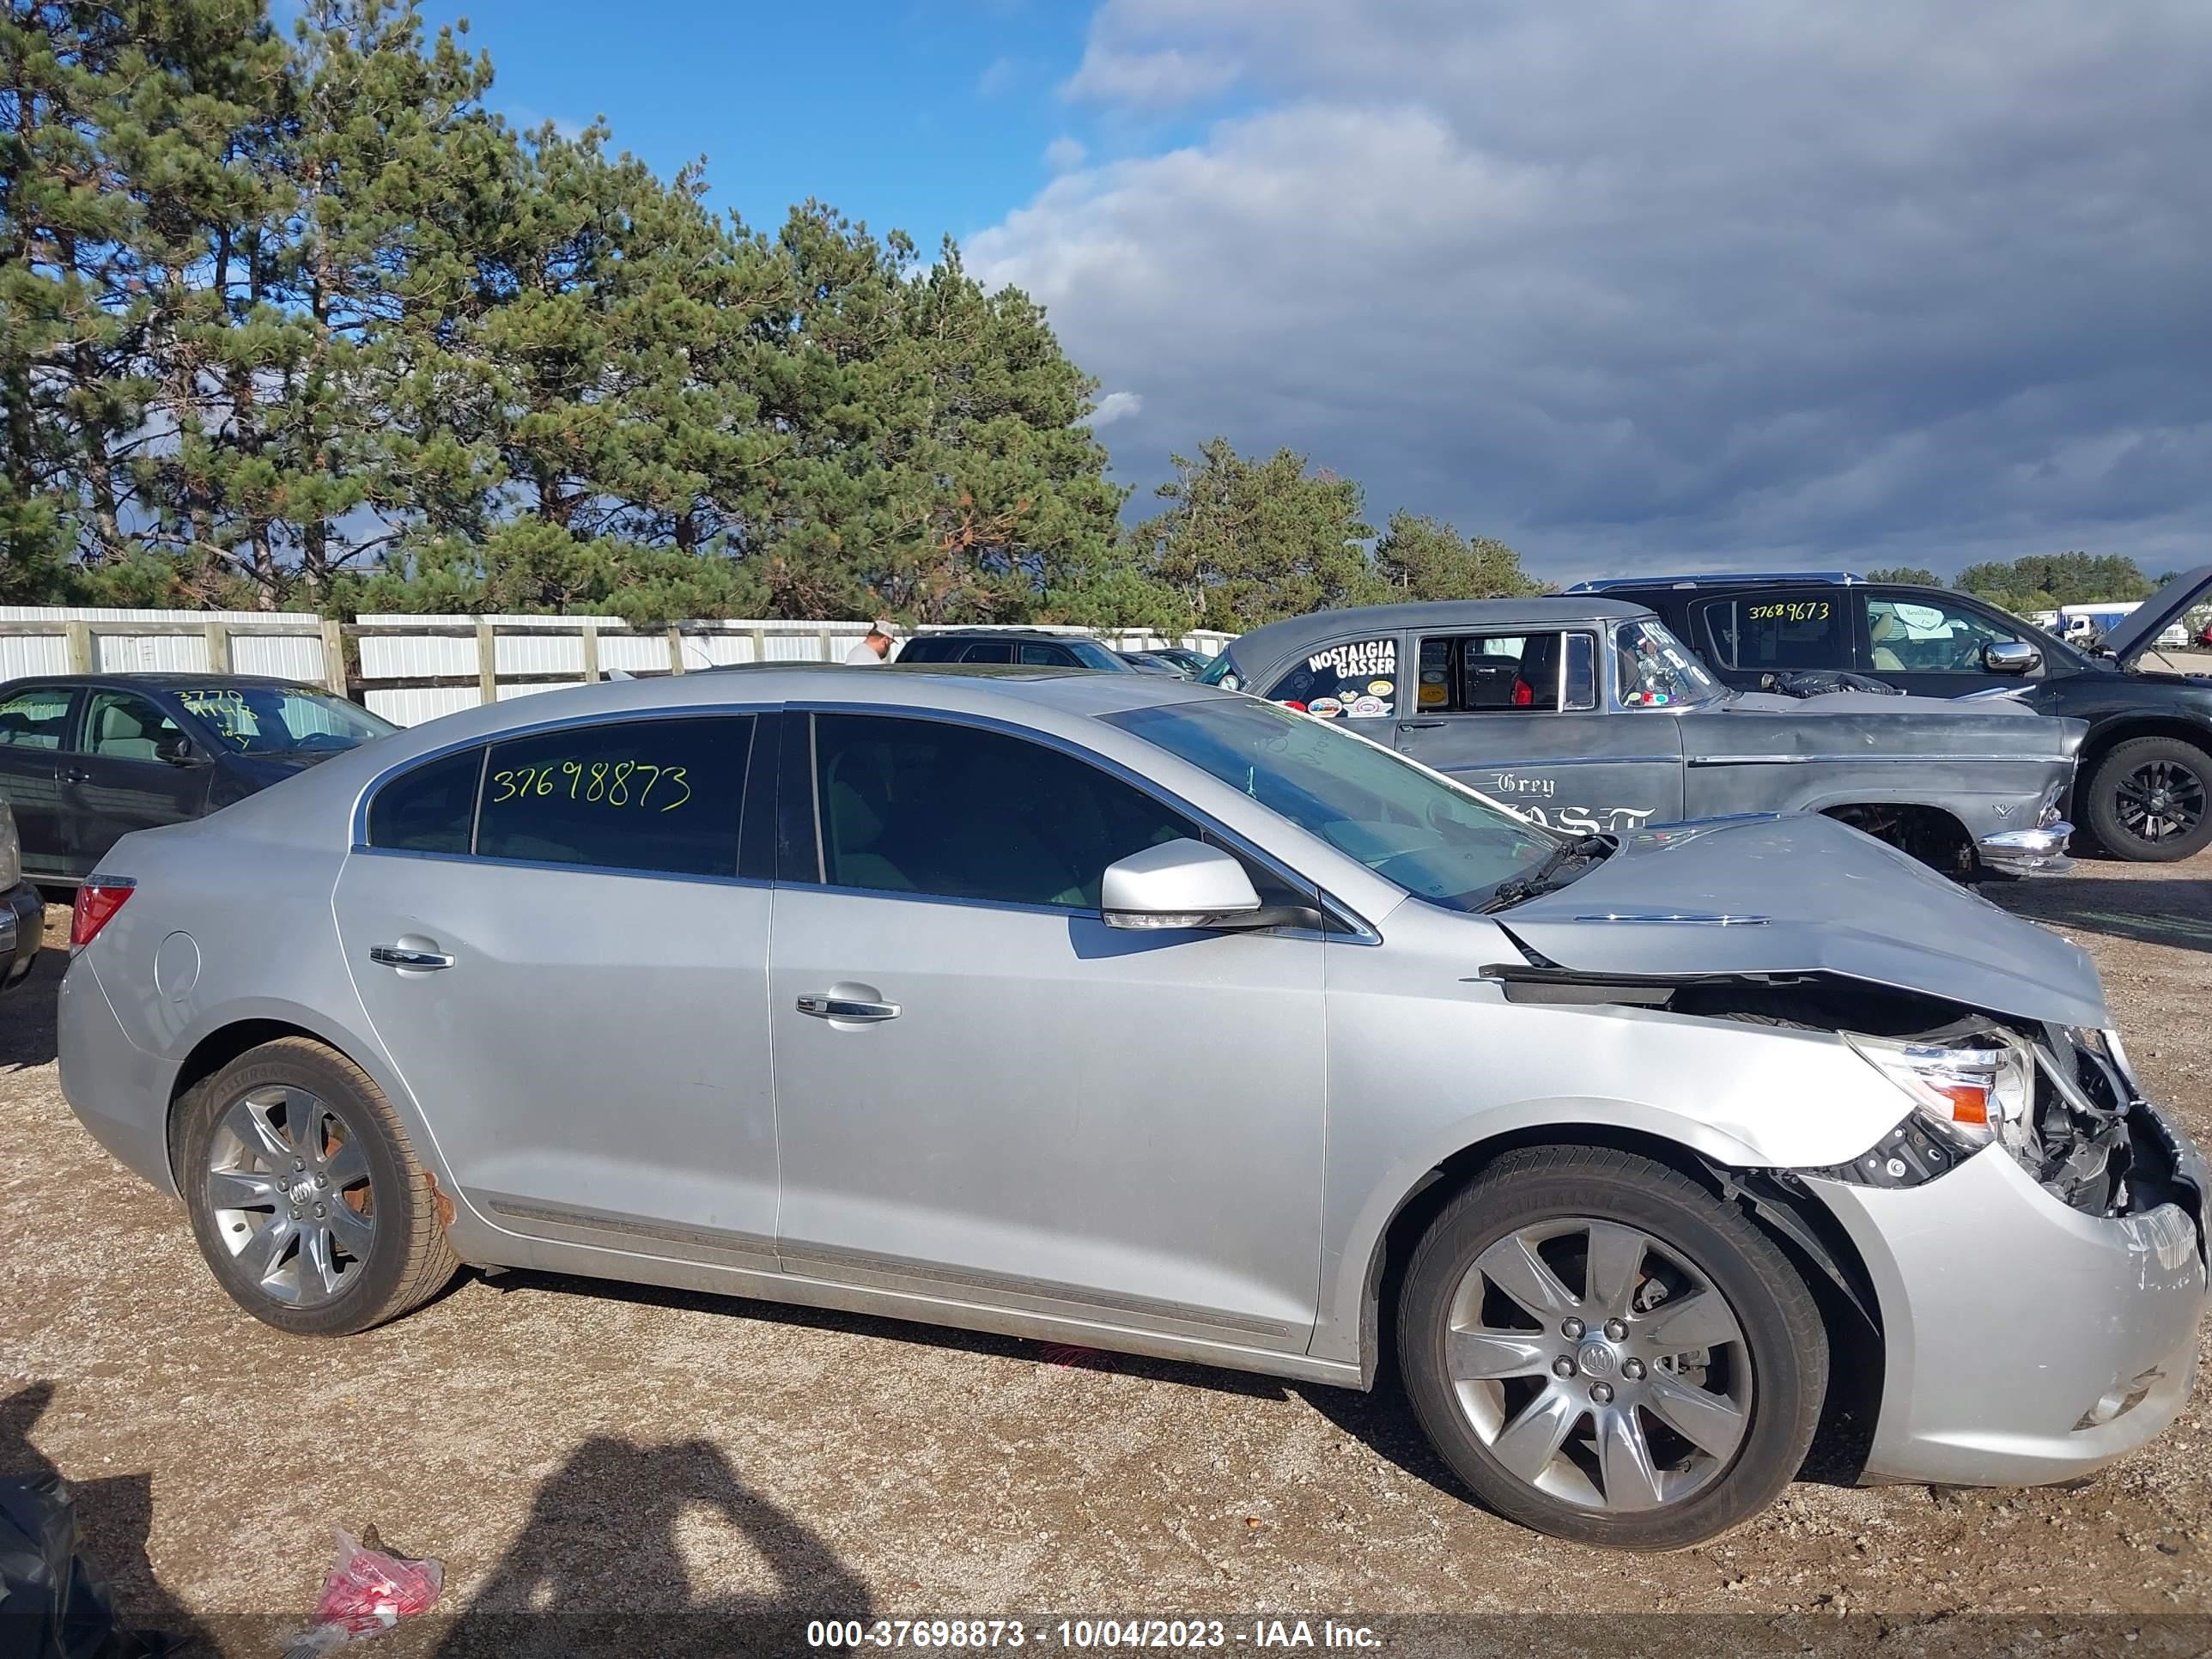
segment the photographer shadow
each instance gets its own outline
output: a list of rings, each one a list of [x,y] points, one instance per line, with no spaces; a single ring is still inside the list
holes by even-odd
[[[810,1528],[742,1485],[721,1449],[703,1439],[650,1446],[600,1436],[589,1440],[539,1488],[525,1528],[443,1637],[439,1659],[479,1656],[568,1656],[595,1651],[711,1656],[803,1651],[810,1619],[869,1617],[872,1602],[865,1583]],[[693,1587],[677,1533],[684,1512],[696,1505],[736,1530],[756,1549],[775,1582],[771,1593],[742,1589],[717,1594]]]

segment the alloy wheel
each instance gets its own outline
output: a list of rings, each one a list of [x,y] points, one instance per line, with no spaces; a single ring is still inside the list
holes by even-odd
[[[362,1148],[342,1119],[319,1097],[297,1086],[273,1085],[246,1091],[226,1110],[211,1140],[204,1177],[206,1197],[218,1237],[235,1263],[264,1295],[289,1306],[307,1309],[330,1302],[355,1284],[373,1244],[377,1221],[369,1167]]]
[[[2148,761],[2122,777],[2118,782],[2115,799],[2116,815],[2124,829],[2141,840],[2154,844],[2179,839],[2192,832],[2203,821],[2206,807],[2206,781],[2191,768],[2171,759]]]
[[[1560,1501],[1604,1512],[1647,1510],[1677,1503],[1705,1489],[1728,1469],[1750,1425],[1753,1378],[1749,1348],[1736,1314],[1707,1273],[1680,1250],[1636,1227],[1593,1218],[1564,1218],[1533,1224],[1500,1238],[1479,1255],[1453,1292],[1445,1342],[1444,1364],[1462,1413],[1492,1460],[1521,1481]]]

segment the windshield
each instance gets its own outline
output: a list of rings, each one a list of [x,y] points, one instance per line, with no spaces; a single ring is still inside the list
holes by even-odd
[[[1130,665],[1108,648],[1091,641],[1076,639],[1066,641],[1081,665],[1091,669],[1127,672]]]
[[[1614,631],[1620,707],[1636,708],[1704,703],[1725,695],[1694,653],[1656,618],[1624,623]]]
[[[1217,685],[1225,690],[1234,690],[1240,688],[1241,679],[1234,669],[1231,653],[1225,648],[1214,657],[1196,677],[1197,683],[1207,685]]]
[[[389,722],[351,703],[325,694],[284,685],[252,685],[180,690],[177,695],[185,708],[211,727],[232,752],[258,754],[345,750],[398,729]]]
[[[1109,722],[1207,772],[1419,898],[1454,909],[1480,910],[1501,883],[1528,873],[1564,844],[1475,793],[1340,727],[1255,698],[1162,705],[1106,717]]]

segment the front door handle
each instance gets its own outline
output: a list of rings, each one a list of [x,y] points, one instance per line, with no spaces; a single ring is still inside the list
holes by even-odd
[[[410,949],[390,945],[372,946],[368,954],[373,963],[394,968],[421,970],[443,969],[453,965],[455,959],[451,954]]]
[[[797,1012],[815,1018],[856,1022],[881,1022],[896,1018],[901,1011],[897,1004],[857,1000],[823,994],[799,995],[796,1001]]]
[[[1441,728],[1447,723],[1442,720],[1401,720],[1398,725],[1401,731],[1423,730]]]
[[[64,770],[62,775],[63,781],[70,783],[84,783],[92,781],[93,775],[89,772],[82,769],[72,768]]]

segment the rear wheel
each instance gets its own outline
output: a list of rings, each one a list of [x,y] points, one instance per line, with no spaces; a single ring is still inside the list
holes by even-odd
[[[1581,1542],[1663,1551],[1701,1543],[1766,1508],[1801,1467],[1820,1417],[1828,1364],[1825,1328],[1809,1290],[1781,1252],[1745,1217],[1674,1170],[1641,1157],[1589,1148],[1537,1148],[1509,1154],[1485,1170],[1433,1222],[1411,1262],[1400,1310],[1400,1358],[1409,1395],[1431,1441],[1484,1503],[1521,1525]]]
[[[2212,842],[2212,811],[2208,811],[2208,787],[2212,785],[2212,756],[2186,740],[2149,735],[2118,743],[2100,760],[2086,785],[2087,816],[2094,837],[2108,854],[2131,861],[2176,861],[2193,855]]]
[[[179,1104],[178,1174],[199,1247],[222,1289],[257,1319],[295,1334],[356,1334],[413,1310],[447,1283],[459,1264],[444,1235],[428,1173],[415,1157],[395,1115],[373,1081],[343,1056],[307,1038],[287,1038],[251,1050],[191,1090]]]

